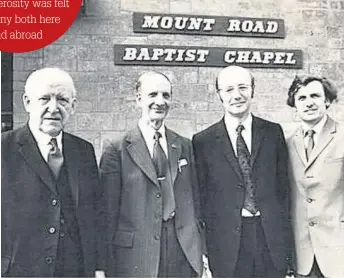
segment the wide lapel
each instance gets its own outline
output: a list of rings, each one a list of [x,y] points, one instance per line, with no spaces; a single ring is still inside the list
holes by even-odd
[[[66,133],[63,133],[62,141],[63,151],[64,162],[67,167],[68,170],[69,184],[71,191],[73,200],[76,206],[77,207],[78,207],[79,195],[79,181],[78,181],[80,165],[82,165],[84,161],[80,161],[80,157],[79,152],[75,143],[70,135]]]
[[[178,167],[178,161],[180,157],[181,151],[181,147],[177,134],[166,128],[166,135],[168,150],[168,158],[170,165],[171,174],[172,180],[173,184],[175,180],[177,175]]]
[[[265,126],[262,120],[254,116],[251,117],[253,117],[252,122],[252,134],[251,153],[251,165],[253,166],[256,159],[262,142],[264,137],[265,131]]]
[[[240,179],[242,179],[242,175],[238,161],[234,152],[233,147],[226,129],[224,119],[223,119],[217,124],[216,129],[216,146],[213,147],[219,146],[218,147],[218,149],[220,153],[224,153],[225,156],[236,173]]]
[[[308,169],[319,155],[331,141],[333,139],[334,135],[336,132],[336,126],[334,121],[329,117],[328,118],[318,138],[318,141],[311,153],[306,167],[306,171]]]
[[[297,131],[295,133],[293,137],[293,144],[303,164],[306,165],[307,163],[306,155],[305,151],[304,138],[303,134],[302,129],[300,126]]]
[[[157,178],[156,171],[155,169],[147,147],[144,138],[138,126],[136,128],[129,132],[127,136],[127,141],[128,143],[127,150],[132,159],[137,165],[145,174],[156,186],[160,187]]]
[[[22,133],[18,135],[19,152],[23,157],[27,163],[36,173],[47,187],[55,194],[57,194],[55,183],[50,169],[48,165],[45,161],[41,154],[36,142],[30,130],[29,129],[28,124],[22,128]]]

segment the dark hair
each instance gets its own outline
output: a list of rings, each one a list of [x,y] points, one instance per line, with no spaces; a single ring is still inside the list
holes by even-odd
[[[324,77],[319,77],[307,75],[303,75],[299,76],[296,75],[288,91],[288,95],[287,104],[292,107],[295,107],[295,95],[299,90],[301,87],[305,87],[306,86],[311,82],[315,81],[319,81],[322,85],[324,90],[325,96],[326,99],[331,103],[336,100],[337,100],[337,90],[330,81],[329,81]]]
[[[253,98],[255,86],[255,81],[254,76],[250,73],[252,72],[249,72],[251,79],[252,95]],[[216,77],[215,84],[215,88],[217,93],[219,90],[219,86],[218,81],[219,73]]]
[[[172,84],[169,78],[164,74],[160,72],[152,71],[148,71],[143,73],[139,76],[135,86],[136,93],[138,93],[141,88],[143,82],[146,76],[153,75],[160,75],[164,77],[171,85],[171,96],[172,94]]]

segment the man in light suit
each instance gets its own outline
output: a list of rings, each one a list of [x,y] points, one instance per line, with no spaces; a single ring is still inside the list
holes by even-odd
[[[63,131],[70,116],[74,111],[76,99],[76,93],[72,78],[68,73],[56,68],[45,68],[34,71],[27,79],[23,98],[24,106],[29,115],[28,123],[22,127],[2,134],[1,143],[2,151],[1,155],[2,193],[2,241],[1,247],[2,263],[1,268],[3,276],[40,277],[75,277],[94,276],[96,260],[95,246],[94,242],[95,236],[95,214],[94,210],[96,189],[98,185],[98,173],[93,147],[90,143]]]
[[[291,209],[296,251],[296,271],[300,277],[344,277],[344,143],[344,127],[327,115],[327,110],[331,103],[337,99],[337,91],[327,79],[311,76],[296,76],[288,92],[288,105],[294,107],[301,120],[301,125],[291,137],[287,139],[290,159],[290,177],[292,192],[292,204]]]
[[[191,142],[165,127],[165,119],[169,111],[172,99],[172,90],[170,81],[165,75],[155,72],[146,72],[139,77],[136,87],[136,101],[142,112],[138,126],[119,139],[110,143],[103,153],[100,164],[101,183],[103,188],[104,245],[105,255],[108,259],[106,275],[112,277],[195,277],[202,274],[202,244],[198,222],[196,205],[197,199],[197,178],[195,173]]]
[[[218,96],[223,105],[225,112],[224,118],[220,121],[194,136],[193,142],[201,189],[201,206],[207,234],[206,238],[210,269],[215,277],[284,277],[287,271],[290,244],[291,240],[291,230],[288,218],[288,194],[289,186],[287,174],[287,151],[284,136],[280,125],[262,119],[252,115],[251,110],[252,99],[254,94],[255,81],[249,70],[236,66],[229,66],[219,72],[216,82],[216,88]]]

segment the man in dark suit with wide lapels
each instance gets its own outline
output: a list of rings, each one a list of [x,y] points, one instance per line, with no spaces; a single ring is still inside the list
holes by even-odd
[[[33,72],[27,79],[23,98],[24,106],[29,115],[29,119],[26,125],[15,130],[2,134],[1,172],[2,176],[2,247],[2,263],[1,268],[3,276],[40,277],[75,277],[94,276],[95,265],[97,257],[95,251],[95,214],[94,209],[96,188],[98,184],[98,175],[93,146],[87,142],[63,131],[70,116],[74,111],[76,93],[72,78],[66,72],[56,68],[44,68]]]
[[[288,217],[288,200],[287,151],[284,136],[280,125],[256,117],[251,114],[251,104],[254,92],[254,78],[248,70],[237,66],[230,66],[220,71],[217,77],[216,84],[217,93],[223,105],[225,112],[224,119],[194,136],[193,140],[196,162],[198,168],[203,216],[206,228],[209,265],[214,277],[284,277],[287,271],[287,264],[288,250],[291,232]]]
[[[170,81],[165,75],[155,72],[146,72],[139,77],[136,87],[136,102],[143,112],[137,127],[125,134],[121,139],[111,142],[102,155],[100,165],[101,183],[103,188],[104,220],[104,243],[108,261],[106,275],[110,277],[195,277],[202,273],[202,244],[195,206],[197,183],[191,142],[165,127],[164,121],[169,111],[172,99],[172,90]]]

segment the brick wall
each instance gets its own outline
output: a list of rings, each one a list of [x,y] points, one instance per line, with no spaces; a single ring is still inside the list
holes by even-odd
[[[57,66],[70,72],[75,80],[78,93],[77,111],[68,126],[68,130],[92,142],[99,158],[104,141],[116,137],[134,126],[140,114],[135,105],[134,84],[138,74],[146,70],[155,69],[163,72],[169,76],[173,83],[173,95],[174,105],[168,120],[168,125],[188,137],[220,119],[222,115],[221,106],[214,93],[214,81],[219,68],[114,66],[113,44],[146,44],[187,45],[221,47],[283,48],[304,50],[304,67],[300,70],[252,69],[256,82],[256,92],[253,110],[256,115],[281,123],[287,135],[295,128],[297,120],[292,110],[285,104],[287,92],[295,73],[307,73],[323,75],[334,81],[340,92],[339,98],[344,96],[344,1],[316,0],[247,0],[235,1],[213,0],[89,0],[86,14],[80,13],[72,27],[55,43],[35,52],[14,55],[14,123],[15,127],[27,120],[21,100],[25,79],[31,70],[45,66]],[[140,12],[182,13],[204,15],[259,17],[281,18],[285,20],[286,30],[286,39],[280,39],[186,36],[178,35],[134,34],[132,30],[132,15],[133,11]],[[339,121],[344,121],[344,101],[340,101],[331,107],[330,113]]]

